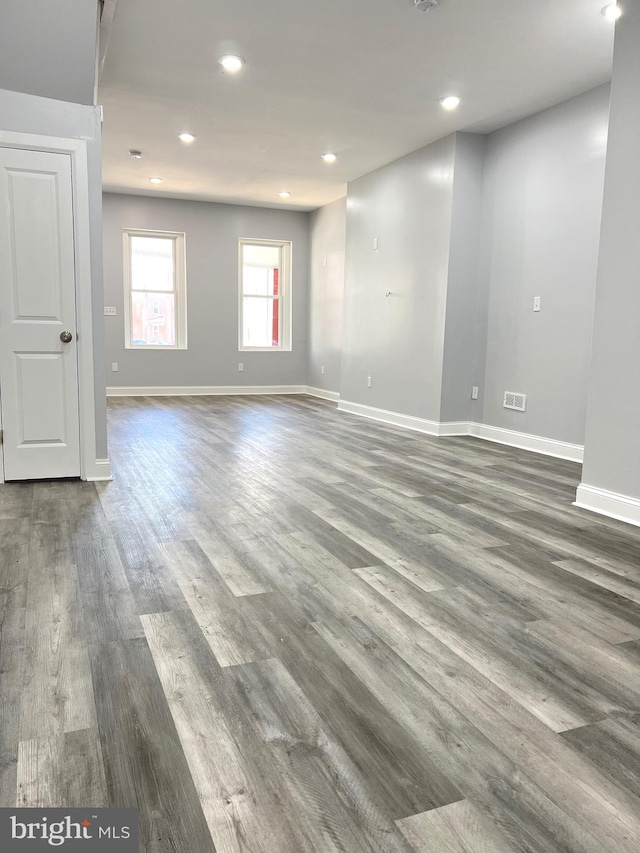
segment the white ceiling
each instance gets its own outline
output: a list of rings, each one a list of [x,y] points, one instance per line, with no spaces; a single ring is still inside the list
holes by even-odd
[[[345,195],[345,183],[457,129],[486,133],[609,80],[615,26],[599,13],[606,0],[440,0],[440,6],[427,13],[417,11],[410,0],[120,0],[110,29],[108,49],[101,76],[100,101],[104,106],[104,186],[111,191],[234,202],[310,210]],[[247,61],[239,75],[224,74],[216,59],[226,53],[238,53]],[[448,114],[438,105],[438,98],[452,92],[464,99],[458,110]],[[177,141],[177,133],[188,130],[198,137],[189,147]],[[323,151],[335,151],[339,160],[331,167],[320,159]],[[142,149],[144,158],[136,162],[127,155],[130,148]],[[280,190],[292,191],[292,198],[284,203],[277,197]],[[147,178],[162,175],[164,183],[154,188]]]

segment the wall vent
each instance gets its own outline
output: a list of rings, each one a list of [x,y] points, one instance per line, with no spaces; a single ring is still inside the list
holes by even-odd
[[[526,407],[526,394],[505,391],[504,396],[503,407],[509,409],[520,411],[525,411]]]

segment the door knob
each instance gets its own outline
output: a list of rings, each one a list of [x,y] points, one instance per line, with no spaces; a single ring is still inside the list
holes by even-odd
[[[60,335],[60,339],[64,344],[70,343],[73,337],[72,333],[68,331],[63,331]]]

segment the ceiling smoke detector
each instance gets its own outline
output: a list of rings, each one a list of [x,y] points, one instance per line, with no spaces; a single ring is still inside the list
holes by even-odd
[[[426,12],[438,6],[439,0],[414,0],[416,9]]]

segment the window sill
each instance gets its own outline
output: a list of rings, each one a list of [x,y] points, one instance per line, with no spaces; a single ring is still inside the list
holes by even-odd
[[[189,348],[186,346],[172,346],[150,345],[137,345],[125,344],[125,349],[133,351],[169,351],[173,352],[178,351],[185,351]]]
[[[290,352],[292,351],[292,347],[239,347],[238,352],[273,352],[277,353]]]

